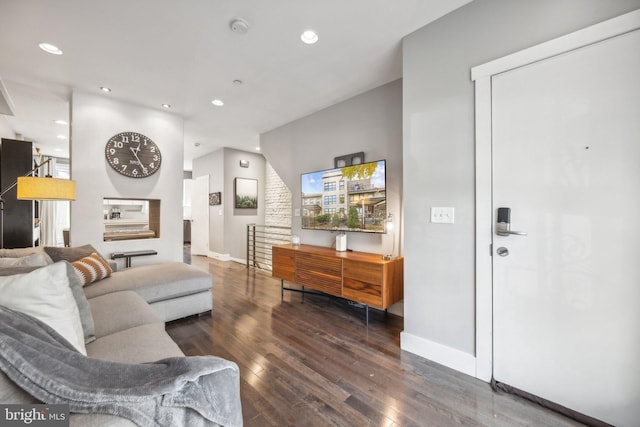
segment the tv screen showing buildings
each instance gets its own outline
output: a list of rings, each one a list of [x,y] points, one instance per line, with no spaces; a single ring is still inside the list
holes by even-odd
[[[302,228],[307,229],[338,231],[355,231],[377,233],[385,233],[386,205],[386,175],[385,160],[303,174],[301,176],[302,202]]]

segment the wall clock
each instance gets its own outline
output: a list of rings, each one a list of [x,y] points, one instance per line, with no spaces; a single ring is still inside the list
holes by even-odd
[[[128,177],[139,178],[147,177],[155,173],[159,168],[161,164],[161,154],[157,145],[149,138],[137,132],[122,132],[115,135],[108,140],[105,149],[105,153],[106,159],[111,167],[119,173]]]

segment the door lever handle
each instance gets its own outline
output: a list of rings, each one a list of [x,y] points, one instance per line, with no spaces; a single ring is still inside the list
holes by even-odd
[[[497,235],[504,236],[514,235],[527,236],[527,232],[517,231],[508,230],[506,231],[501,231],[497,230],[496,233]]]
[[[510,230],[510,223],[498,222],[496,226],[496,234],[500,236],[507,236],[512,235],[527,236],[527,232]]]

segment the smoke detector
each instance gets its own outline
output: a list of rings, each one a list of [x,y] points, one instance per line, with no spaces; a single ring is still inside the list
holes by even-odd
[[[232,32],[239,34],[245,34],[248,32],[249,28],[249,23],[242,19],[237,18],[239,19],[235,19],[230,22],[230,28]]]

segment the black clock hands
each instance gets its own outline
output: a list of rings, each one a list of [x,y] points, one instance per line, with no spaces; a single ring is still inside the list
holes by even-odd
[[[141,168],[143,173],[145,174],[147,173],[147,169],[140,160],[138,156],[138,152],[140,151],[140,142],[136,148],[130,147],[130,149],[133,153]]]

